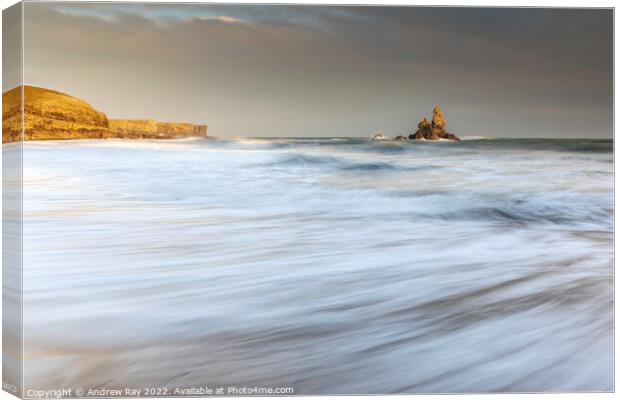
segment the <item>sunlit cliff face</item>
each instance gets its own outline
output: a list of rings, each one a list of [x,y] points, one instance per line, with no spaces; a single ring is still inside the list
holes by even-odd
[[[29,3],[25,5],[25,83],[55,89],[82,98],[98,110],[105,110],[109,118],[152,118],[209,125],[213,136],[367,136],[379,130],[391,134],[412,134],[420,117],[438,103],[450,118],[450,129],[463,135],[483,135],[495,137],[612,137],[612,10],[522,9],[399,7],[349,7],[262,5],[202,5]]]
[[[172,139],[188,137],[206,137],[208,128],[206,125],[197,125],[180,122],[164,122],[151,119],[108,119],[106,113],[96,110],[84,101],[63,93],[43,88],[25,85],[16,87],[3,93],[3,128],[2,137],[3,143],[25,140],[105,139],[111,138],[134,139]],[[22,117],[22,92],[24,112]]]

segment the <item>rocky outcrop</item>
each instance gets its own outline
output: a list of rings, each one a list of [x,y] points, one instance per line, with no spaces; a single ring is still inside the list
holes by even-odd
[[[459,139],[455,134],[445,132],[439,137],[442,139],[452,140],[456,141],[460,141],[460,137]]]
[[[408,138],[411,140],[425,140],[425,137],[422,131],[418,130],[415,134],[410,134]]]
[[[445,127],[447,123],[443,116],[443,114],[439,106],[436,106],[433,110],[433,115],[431,125],[431,133],[433,137],[439,137],[443,134],[445,134]]]
[[[386,136],[381,132],[375,134],[374,135],[371,140],[385,140],[386,138]]]
[[[431,140],[432,138],[432,131],[430,122],[428,121],[426,117],[424,117],[418,124],[418,129],[415,134],[411,135],[409,139],[422,140],[427,140],[425,139]]]
[[[395,140],[407,140],[407,137],[406,137],[402,135],[399,135],[395,137]]]
[[[445,130],[447,123],[439,106],[436,106],[433,110],[433,116],[430,123],[425,116],[418,124],[418,129],[414,134],[409,135],[409,139],[414,140],[438,140],[442,139],[447,140],[460,140],[456,135],[449,133]]]
[[[24,140],[102,139],[111,138],[120,138],[137,139],[141,138],[164,139],[171,139],[196,136],[201,137],[207,136],[207,126],[181,123],[158,122],[154,120],[109,120],[105,114],[96,110],[84,101],[60,92],[48,89],[30,86],[24,86],[24,109],[23,122]],[[21,126],[22,122],[21,103],[21,87],[17,87],[3,94],[3,142],[21,141]]]

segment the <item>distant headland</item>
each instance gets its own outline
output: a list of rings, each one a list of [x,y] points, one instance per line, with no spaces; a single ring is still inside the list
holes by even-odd
[[[80,139],[172,139],[192,137],[207,137],[208,126],[185,123],[161,122],[151,119],[137,120],[109,119],[105,113],[96,110],[86,102],[66,94],[52,90],[33,86],[23,86],[24,92],[24,140],[57,140]],[[3,122],[2,135],[3,143],[21,140],[21,85],[4,93],[2,98],[3,112],[2,118]]]

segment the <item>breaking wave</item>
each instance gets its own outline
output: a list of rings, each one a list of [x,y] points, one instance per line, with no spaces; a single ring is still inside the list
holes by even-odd
[[[483,136],[474,135],[470,135],[472,136],[466,136],[459,138],[463,141],[482,140],[487,140],[491,139]]]

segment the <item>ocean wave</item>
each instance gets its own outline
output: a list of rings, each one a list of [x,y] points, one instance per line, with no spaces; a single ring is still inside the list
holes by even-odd
[[[333,169],[335,171],[387,171],[406,170],[407,168],[398,164],[381,161],[360,161],[324,155],[320,156],[299,153],[292,154],[277,158],[276,160],[266,164],[273,167],[291,166],[308,167],[325,167]]]
[[[352,146],[355,150],[363,152],[383,154],[404,154],[414,152],[415,150],[411,143],[400,141],[396,142],[380,141],[374,141],[372,142],[368,142],[360,145],[356,145]]]
[[[47,149],[51,147],[60,148],[66,148],[68,142],[72,147],[77,148],[108,149],[131,150],[146,150],[150,151],[155,150],[188,150],[192,151],[200,149],[195,145],[199,142],[207,140],[204,139],[189,138],[177,139],[139,139],[133,140],[112,138],[103,140],[99,139],[63,140],[39,142],[37,141],[29,141],[24,144],[24,149]]]
[[[583,206],[587,199],[576,202],[565,201],[561,202],[548,199],[529,200],[517,199],[502,203],[482,205],[436,214],[438,218],[446,220],[461,220],[488,221],[515,225],[549,224],[565,226],[571,226],[589,224],[595,224],[600,227],[605,227],[611,231],[613,227],[610,223],[609,216],[612,211],[608,205],[592,201],[589,206]]]
[[[23,151],[24,248],[29,248],[24,289],[24,320],[31,375],[24,377],[30,387],[53,387],[62,368],[66,387],[130,387],[136,380],[124,373],[135,365],[153,365],[140,378],[146,382],[166,382],[175,387],[245,385],[294,386],[297,394],[333,393],[559,391],[597,391],[613,389],[613,158],[611,141],[483,140],[437,145],[432,142],[369,142],[365,139],[276,139],[169,141],[26,142]],[[17,148],[4,157],[22,157]],[[70,357],[47,357],[62,352]]]
[[[487,140],[492,139],[484,136],[482,136],[476,135],[472,135],[470,136],[466,136],[459,138],[463,141],[467,141],[482,140]]]
[[[390,170],[394,170],[403,169],[388,163],[382,162],[362,162],[360,163],[354,163],[341,167],[342,170],[349,171],[373,171]]]
[[[338,164],[341,162],[336,158],[328,156],[316,156],[305,154],[293,154],[280,157],[277,160],[266,164],[273,166],[307,166],[334,165]]]

